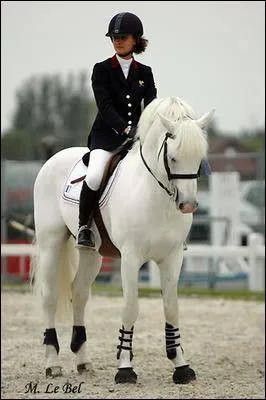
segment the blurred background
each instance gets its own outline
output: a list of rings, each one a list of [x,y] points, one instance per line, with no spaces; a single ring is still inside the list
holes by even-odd
[[[33,185],[38,172],[45,161],[62,148],[76,146],[86,146],[88,133],[97,111],[91,87],[91,72],[94,64],[113,55],[113,49],[109,39],[105,37],[109,21],[118,12],[128,11],[137,14],[142,20],[144,27],[144,35],[150,42],[144,55],[136,56],[137,60],[152,67],[159,97],[178,96],[192,106],[198,116],[214,107],[216,111],[216,119],[209,129],[209,160],[213,172],[237,172],[240,180],[239,191],[240,198],[239,209],[240,220],[237,228],[240,245],[246,246],[249,234],[253,232],[265,235],[265,34],[265,1],[207,1],[152,2],[118,1],[108,2],[52,1],[2,1],[1,6],[1,218],[1,243],[30,243],[34,234],[33,201]],[[180,282],[180,286],[233,287],[246,287],[248,272],[234,261],[231,268],[230,263],[210,264],[208,258],[200,257],[189,263],[185,258]],[[211,244],[211,199],[209,178],[203,175],[199,181],[199,205],[188,240],[188,246],[195,244]],[[5,280],[28,282],[29,256],[1,256],[1,277]],[[105,259],[97,281],[119,283],[119,262]],[[149,279],[149,269],[144,266],[140,272],[140,284],[145,285]],[[222,240],[224,245],[230,245],[230,236],[225,228]]]

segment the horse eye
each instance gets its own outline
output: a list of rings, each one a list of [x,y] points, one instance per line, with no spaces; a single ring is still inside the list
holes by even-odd
[[[171,156],[170,160],[172,163],[176,163],[176,159],[172,157]]]

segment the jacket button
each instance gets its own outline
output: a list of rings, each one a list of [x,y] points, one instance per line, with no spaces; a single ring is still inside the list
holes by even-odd
[[[131,107],[133,105],[130,103],[128,103],[128,107]]]
[[[128,121],[128,124],[131,125],[132,123],[132,121]]]
[[[126,98],[129,99],[130,97],[130,95],[126,95]]]
[[[128,112],[128,116],[131,116],[133,114],[130,112]]]

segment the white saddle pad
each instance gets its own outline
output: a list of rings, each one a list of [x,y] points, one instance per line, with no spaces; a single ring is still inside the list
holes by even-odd
[[[62,196],[64,200],[70,203],[75,204],[79,204],[80,193],[82,187],[83,181],[87,172],[87,168],[83,162],[81,158],[74,166],[69,175],[67,179],[64,187]],[[99,203],[100,208],[104,207],[108,200],[111,194],[113,185],[114,182],[119,173],[122,159],[118,164],[111,176],[101,197]]]

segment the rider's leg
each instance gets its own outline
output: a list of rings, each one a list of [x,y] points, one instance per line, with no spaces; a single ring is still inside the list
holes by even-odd
[[[80,195],[79,210],[79,229],[77,237],[77,247],[84,247],[95,248],[95,239],[93,233],[90,228],[92,222],[94,209],[97,201],[97,195],[102,179],[105,167],[110,160],[114,153],[99,149],[91,150],[89,163],[87,172],[85,180],[84,180]]]

